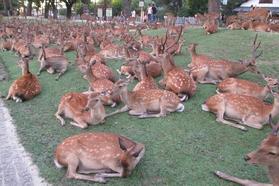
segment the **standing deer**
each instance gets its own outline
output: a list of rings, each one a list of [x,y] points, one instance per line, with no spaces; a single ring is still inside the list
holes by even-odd
[[[139,118],[162,117],[166,116],[169,112],[184,112],[184,105],[180,101],[178,96],[172,92],[164,90],[156,89],[152,89],[132,92],[128,91],[128,87],[129,81],[125,80],[119,80],[115,85],[113,92],[116,95],[120,95],[121,101],[123,101],[125,105],[124,107],[112,113],[113,114],[129,111],[129,114],[132,115],[138,116]]]
[[[105,109],[102,103],[101,102],[101,98],[102,94],[96,93],[88,93],[90,94],[82,93],[67,93],[62,97],[59,105],[56,114],[55,113],[56,118],[60,120],[62,127],[65,123],[65,121],[61,116],[63,113],[66,118],[68,118],[75,120],[69,124],[82,128],[87,128],[88,124],[95,125],[106,122],[105,121],[106,113],[105,114]]]
[[[256,50],[260,47],[261,43],[256,44],[257,38],[257,34],[254,40],[252,52],[252,58],[249,60],[247,60],[239,62],[234,62],[226,60],[212,60],[206,63],[200,64],[193,66],[190,71],[192,78],[200,83],[208,83],[215,84],[229,77],[234,77],[246,72],[249,71],[256,73],[260,73],[257,68],[256,63],[256,59],[260,57],[262,54],[262,50],[258,55]]]
[[[211,112],[215,113],[217,118],[216,121],[234,127],[238,128],[242,130],[246,130],[246,128],[241,125],[245,125],[253,128],[260,129],[268,122],[269,116],[276,117],[279,113],[279,93],[272,92],[274,97],[274,101],[273,105],[268,104],[257,98],[250,96],[234,94],[229,93],[219,94],[213,96],[207,99],[205,103],[202,106],[202,110]],[[234,123],[226,120],[224,118],[235,121],[240,124]]]
[[[268,95],[271,91],[273,87],[274,89],[277,85],[278,87],[278,80],[270,77],[267,77],[263,76],[265,81],[267,82],[267,85],[263,87],[261,86],[256,83],[246,80],[239,79],[235,78],[228,78],[224,80],[220,83],[218,85],[217,93],[230,93],[246,95],[251,96],[264,100]]]
[[[91,132],[93,133],[84,133],[69,137],[57,146],[54,156],[54,160],[55,164],[58,168],[67,167],[66,178],[85,180],[102,183],[106,183],[106,178],[119,177],[126,177],[130,175],[132,171],[143,157],[145,150],[145,146],[123,136],[111,133]],[[87,174],[95,174],[94,176]]]
[[[272,133],[268,135],[266,139],[263,140],[260,146],[257,150],[250,153],[245,156],[244,158],[249,164],[258,165],[264,166],[268,168],[268,174],[272,183],[273,184],[268,184],[256,182],[257,181],[251,180],[243,179],[228,175],[220,171],[216,171],[215,174],[216,175],[222,179],[242,185],[247,186],[278,186],[279,184],[279,176],[278,178],[279,172],[279,145],[278,147],[279,142],[279,138],[278,134],[279,130],[279,124],[278,122],[276,126],[271,123],[271,119],[270,118],[270,122],[272,126]]]
[[[6,100],[8,100],[11,98],[17,102],[21,102],[26,100],[30,100],[31,99],[37,95],[40,94],[41,90],[41,86],[39,81],[36,76],[32,74],[29,70],[29,63],[27,58],[21,58],[20,62],[19,60],[19,65],[21,66],[22,70],[22,76],[13,82],[9,89],[8,96],[7,94]]]

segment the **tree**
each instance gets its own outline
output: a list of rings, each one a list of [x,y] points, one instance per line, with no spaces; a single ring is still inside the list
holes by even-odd
[[[194,15],[197,13],[203,13],[207,11],[207,6],[208,0],[188,0],[189,12],[189,14],[193,16]]]
[[[31,16],[32,14],[32,8],[33,0],[28,0],[27,9],[27,16]]]
[[[72,14],[72,8],[74,4],[75,2],[76,4],[76,0],[60,0],[65,3],[67,11],[66,9],[66,16],[69,20],[71,18]]]
[[[210,13],[211,12],[220,13],[220,0],[208,0],[208,12]]]
[[[124,9],[123,7],[123,13],[126,18],[131,16],[131,0],[123,0],[123,5]]]

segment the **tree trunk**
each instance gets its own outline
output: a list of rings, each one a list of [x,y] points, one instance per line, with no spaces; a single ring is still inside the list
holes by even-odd
[[[5,15],[8,15],[8,11],[7,7],[6,0],[2,0],[3,2],[4,9]]]
[[[208,0],[208,13],[214,13],[212,12],[216,13],[220,13],[220,1],[218,0]]]
[[[126,18],[130,17],[131,15],[131,0],[123,0],[123,5],[124,5],[123,9],[123,13]]]
[[[56,19],[58,18],[58,11],[54,0],[52,0],[51,3],[51,5],[53,13],[53,18]]]
[[[45,1],[45,5],[44,18],[46,18],[47,19],[49,15],[49,2],[46,0]]]
[[[9,13],[10,11],[9,15],[12,16],[13,14],[13,10],[12,1],[11,0],[7,0],[9,1]]]
[[[66,9],[67,7],[66,14],[67,19],[71,19],[72,13],[72,4],[66,4]]]
[[[27,9],[27,16],[31,16],[32,14],[32,5],[33,1],[32,0],[28,0]]]

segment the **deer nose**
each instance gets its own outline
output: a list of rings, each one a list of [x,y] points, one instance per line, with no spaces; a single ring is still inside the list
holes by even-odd
[[[244,158],[245,161],[249,161],[251,159],[247,154]]]

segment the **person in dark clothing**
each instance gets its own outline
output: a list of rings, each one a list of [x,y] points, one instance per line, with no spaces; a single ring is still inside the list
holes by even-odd
[[[152,22],[156,22],[156,21],[157,7],[156,9],[155,4],[152,4]]]

